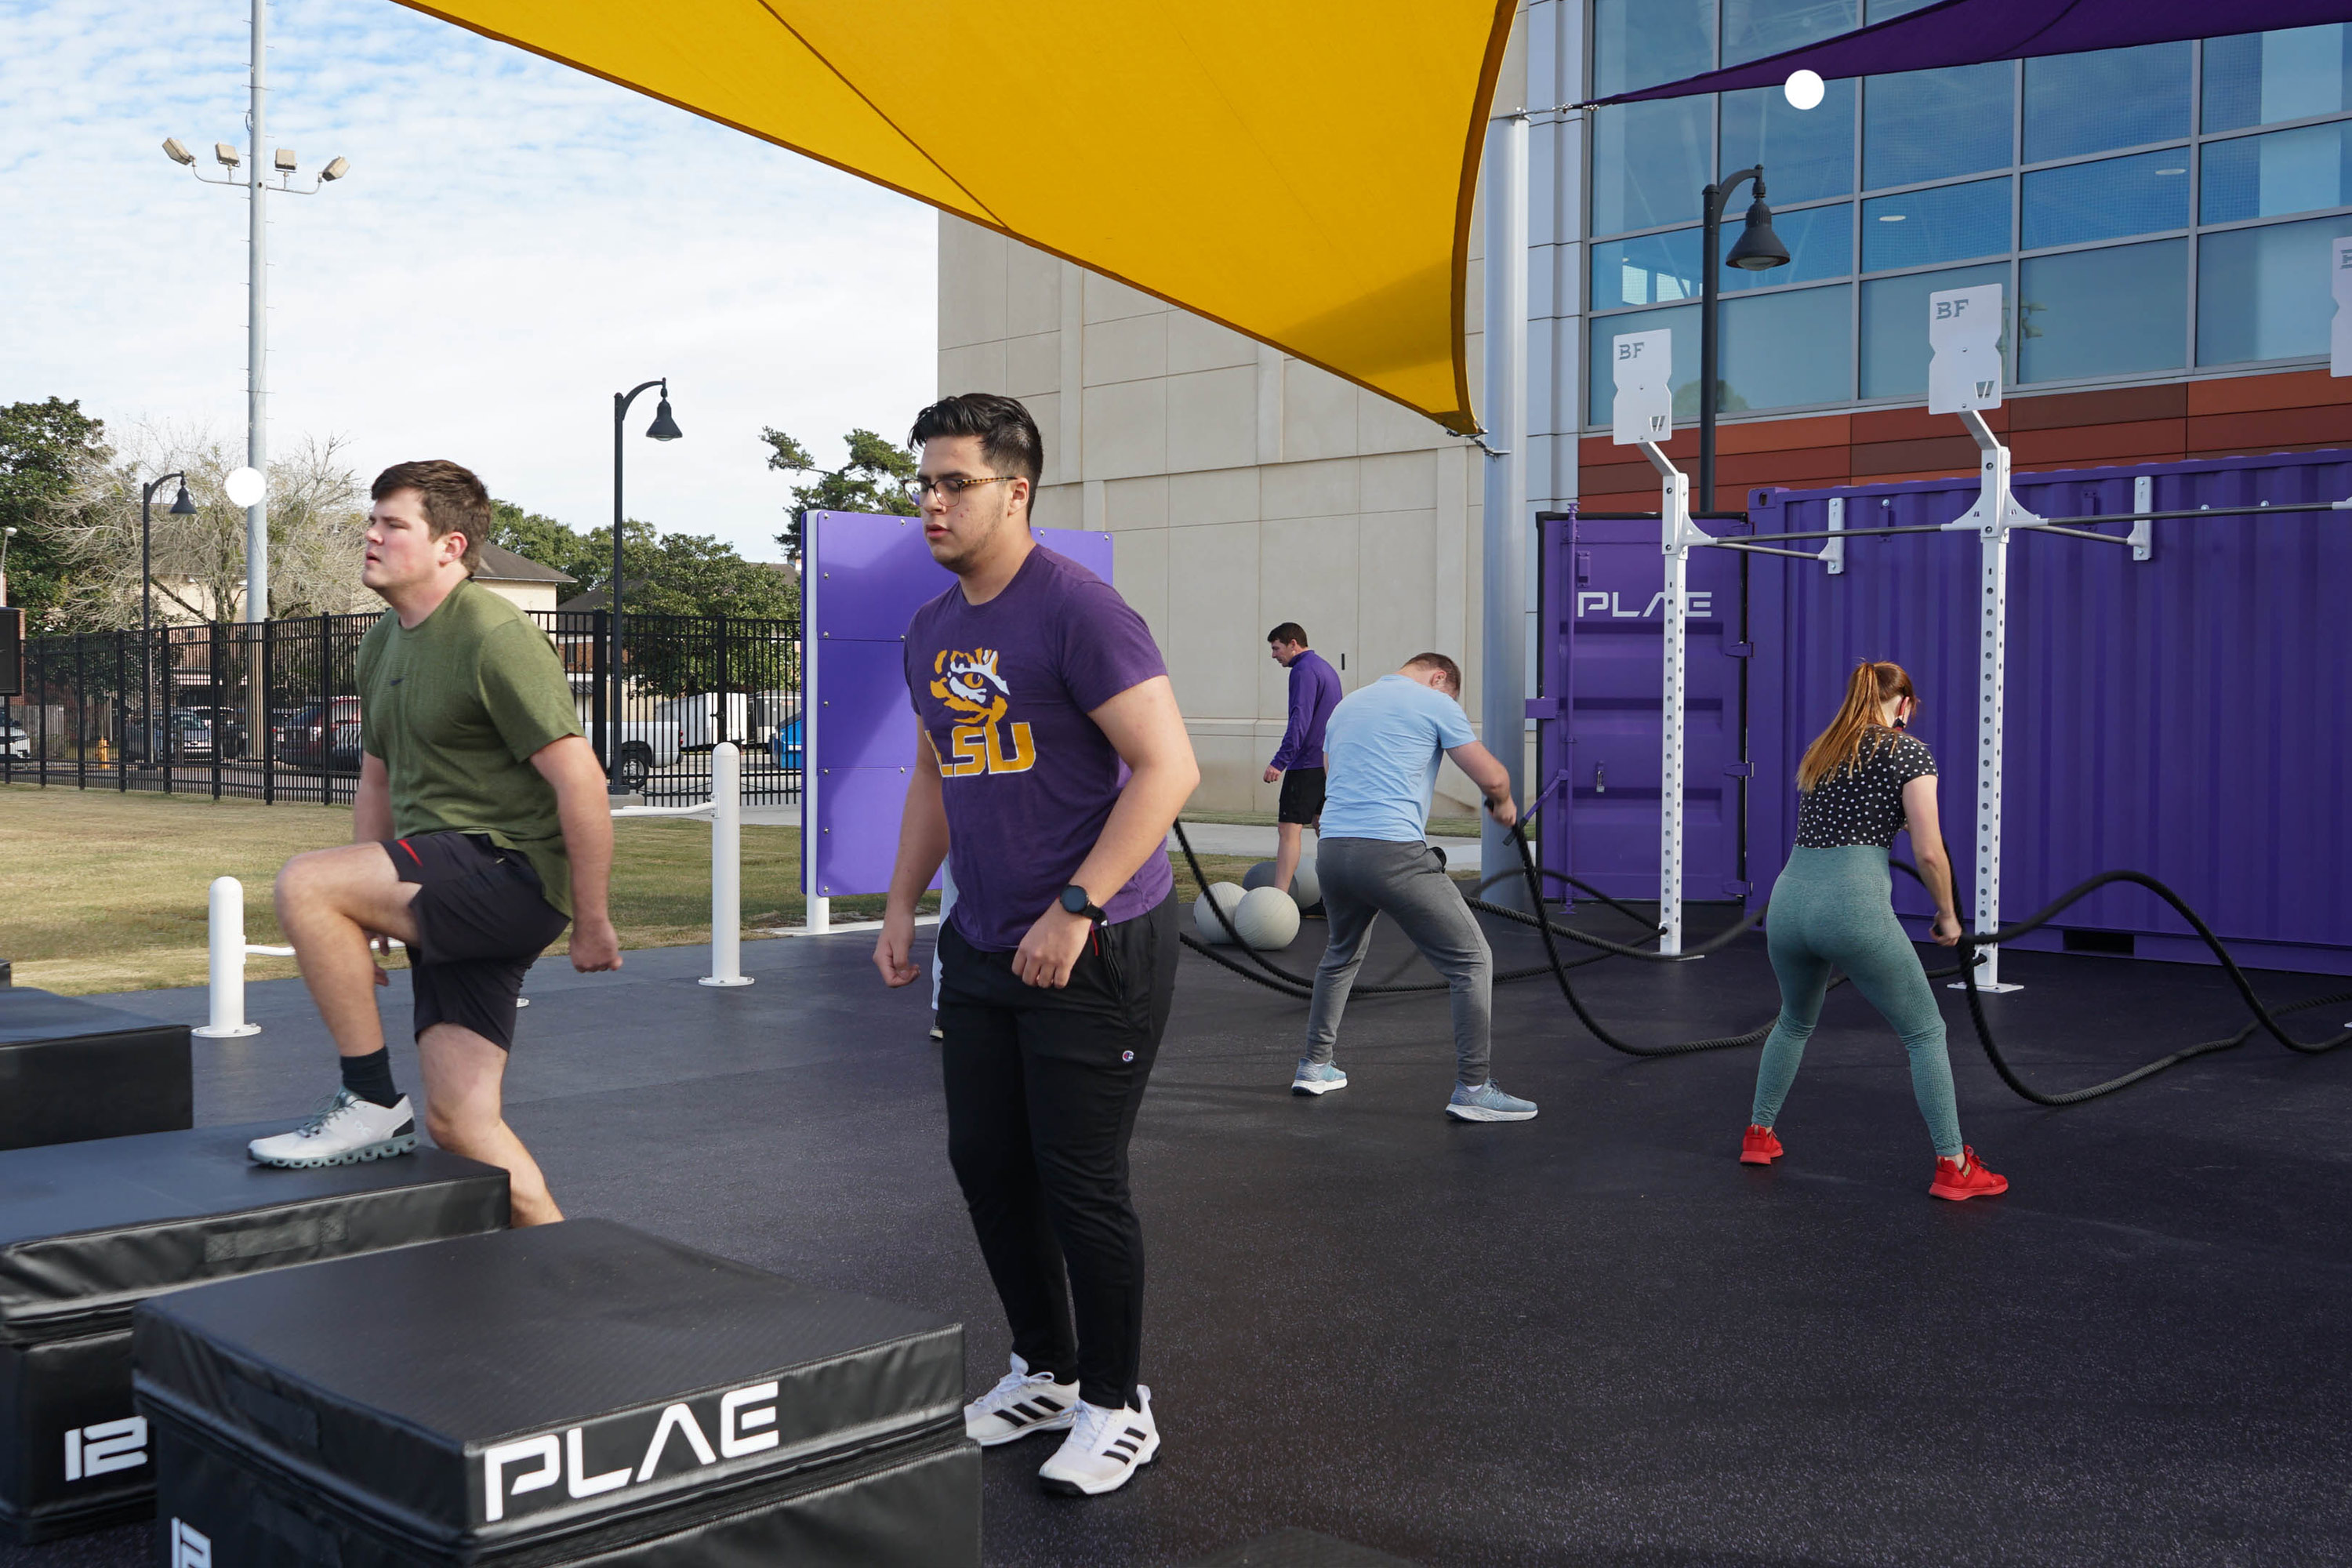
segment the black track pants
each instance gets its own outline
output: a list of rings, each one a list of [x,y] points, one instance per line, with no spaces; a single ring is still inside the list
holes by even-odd
[[[976,950],[948,924],[940,931],[942,1058],[950,1160],[1013,1332],[1013,1349],[1032,1369],[1078,1379],[1086,1402],[1111,1408],[1134,1405],[1140,1353],[1144,1265],[1141,1228],[1129,1197],[1128,1148],[1134,1121],[1170,1011],[1179,951],[1173,896],[1154,910],[1095,934],[1062,991],[1027,985],[1012,974],[1012,953]]]

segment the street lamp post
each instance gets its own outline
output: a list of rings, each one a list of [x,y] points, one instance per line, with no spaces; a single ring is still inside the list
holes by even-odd
[[[1698,482],[1699,507],[1710,512],[1716,510],[1716,448],[1718,389],[1717,363],[1718,256],[1721,219],[1733,195],[1742,184],[1753,181],[1756,195],[1746,217],[1746,229],[1722,264],[1757,272],[1789,264],[1790,257],[1772,228],[1761,164],[1740,171],[1703,189],[1702,315],[1701,320]]]
[[[644,391],[658,386],[661,393],[655,419],[646,432],[647,438],[664,442],[678,439],[683,434],[673,418],[664,377],[639,384],[625,394],[614,394],[614,469],[613,560],[610,584],[610,648],[606,681],[606,764],[610,794],[625,794],[617,765],[622,753],[623,613],[624,531],[624,424],[628,408]]]
[[[198,513],[186,487],[184,470],[159,476],[142,489],[142,720],[145,733],[142,743],[152,763],[156,733],[152,711],[152,500],[156,489],[169,479],[180,481],[176,496],[169,510],[170,515],[187,516]],[[166,704],[167,723],[171,706]]]
[[[215,142],[215,157],[231,177],[209,178],[194,172],[195,156],[174,137],[163,143],[167,157],[190,170],[201,183],[244,187],[248,194],[248,468],[264,474],[268,472],[266,398],[267,318],[266,195],[271,194],[311,194],[349,174],[349,162],[339,155],[322,167],[308,189],[292,185],[298,161],[292,149],[276,149],[266,172],[262,158],[265,136],[267,0],[251,0],[248,128],[250,142],[244,178],[236,177],[241,160],[232,143]],[[247,503],[247,620],[268,618],[268,534],[266,494]],[[278,176],[275,187],[265,183],[265,172]]]

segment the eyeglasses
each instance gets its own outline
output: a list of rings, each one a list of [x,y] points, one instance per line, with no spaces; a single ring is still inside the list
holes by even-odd
[[[937,490],[950,505],[967,489],[990,483],[1007,482],[1022,476],[996,476],[982,477],[945,476],[935,479],[917,479],[902,485],[903,492],[919,507],[932,491]]]

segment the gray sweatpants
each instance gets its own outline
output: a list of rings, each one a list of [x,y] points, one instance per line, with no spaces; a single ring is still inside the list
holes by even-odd
[[[1489,1081],[1492,958],[1483,932],[1436,856],[1426,843],[1326,837],[1319,841],[1316,861],[1328,924],[1328,946],[1318,967],[1308,1023],[1307,1059],[1318,1063],[1330,1062],[1345,1003],[1369,944],[1371,928],[1382,912],[1392,917],[1420,953],[1448,980],[1459,1081],[1473,1088]]]

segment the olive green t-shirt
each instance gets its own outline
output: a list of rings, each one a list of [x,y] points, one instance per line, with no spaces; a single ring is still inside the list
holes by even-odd
[[[528,760],[555,740],[582,733],[562,663],[546,635],[516,605],[467,578],[419,625],[405,629],[389,612],[364,636],[357,654],[363,748],[386,765],[394,832],[402,837],[445,831],[477,833],[523,855],[541,880],[546,900],[568,915],[571,911],[571,880],[554,790]]]

